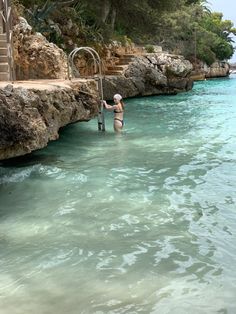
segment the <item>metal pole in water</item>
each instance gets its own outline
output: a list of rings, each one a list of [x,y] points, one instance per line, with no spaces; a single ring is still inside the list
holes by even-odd
[[[98,118],[98,130],[101,131],[105,131],[105,119],[104,115],[103,98],[103,91],[102,80],[102,76],[98,77],[97,85],[100,97],[100,104]]]

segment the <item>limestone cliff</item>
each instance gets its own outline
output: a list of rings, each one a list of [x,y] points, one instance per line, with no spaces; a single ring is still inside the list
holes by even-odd
[[[209,66],[205,63],[201,61],[196,62],[198,63],[194,63],[194,69],[191,74],[192,79],[195,80],[203,80],[207,78],[216,78],[225,77],[229,76],[230,72],[230,67],[229,63],[221,61],[217,61],[213,63],[213,64]]]
[[[230,73],[230,66],[227,62],[217,61],[219,62],[215,62],[209,67],[207,67],[205,72],[206,78],[210,78],[225,77],[229,75]]]
[[[192,64],[181,56],[173,55],[165,53],[153,53],[140,56],[135,56],[130,64],[124,70],[123,75],[117,76],[108,76],[104,78],[104,97],[107,99],[111,99],[115,93],[119,93],[123,95],[123,97],[144,96],[151,95],[174,94],[192,89],[192,81],[190,77],[190,74],[192,70]]]
[[[94,81],[78,82],[71,83],[67,82],[55,82],[45,82],[34,86],[34,83],[7,85],[0,89],[0,160],[23,155],[37,149],[45,147],[49,141],[57,139],[59,129],[67,124],[79,121],[87,121],[96,116],[98,112],[98,96],[95,92],[96,89]]]
[[[67,66],[67,57],[63,50],[59,48],[53,43],[49,43],[45,37],[42,34],[33,32],[31,27],[23,17],[19,17],[19,22],[15,25],[13,34],[14,42],[14,58],[16,73],[16,77],[18,80],[39,79],[66,79],[68,75]]]

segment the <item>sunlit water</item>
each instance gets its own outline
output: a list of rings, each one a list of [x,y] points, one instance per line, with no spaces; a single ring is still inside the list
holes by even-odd
[[[105,134],[97,132],[96,121],[72,125],[62,130],[60,140],[26,158],[3,165],[0,170],[0,314],[36,314],[127,313],[186,314],[236,313],[236,132],[236,76],[229,79],[215,80],[196,83],[193,91],[179,95],[126,100],[125,131],[122,136],[115,136],[112,129],[112,114],[106,114],[107,130]]]

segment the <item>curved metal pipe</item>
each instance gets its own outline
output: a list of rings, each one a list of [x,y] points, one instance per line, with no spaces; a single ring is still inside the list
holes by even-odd
[[[77,68],[75,67],[74,60],[76,54],[83,50],[90,54],[92,57],[94,64],[94,71],[96,72],[98,67],[99,77],[98,84],[98,88],[100,96],[100,103],[98,119],[98,129],[104,131],[105,131],[105,126],[103,102],[103,95],[104,97],[103,91],[102,72],[101,59],[99,55],[96,50],[90,47],[78,47],[80,48],[76,48],[69,54],[68,59],[68,75],[69,79],[71,79],[75,70],[80,76],[80,74]],[[70,77],[70,64],[71,66],[72,70],[72,74]]]

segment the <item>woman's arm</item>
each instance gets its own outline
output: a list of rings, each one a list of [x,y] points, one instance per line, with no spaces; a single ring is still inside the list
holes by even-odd
[[[118,106],[116,105],[110,106],[112,105],[107,104],[107,102],[105,101],[103,101],[103,105],[106,109],[111,111],[115,109],[118,109]]]

